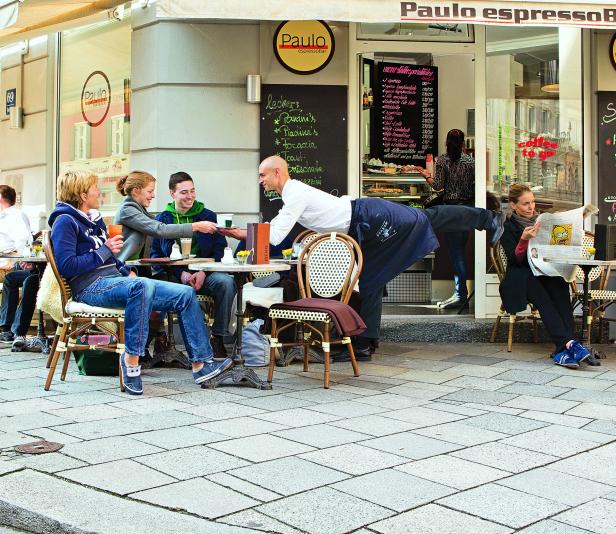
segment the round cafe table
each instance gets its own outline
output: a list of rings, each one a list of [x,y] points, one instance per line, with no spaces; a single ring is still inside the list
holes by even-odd
[[[246,282],[249,274],[253,272],[265,272],[288,271],[291,267],[285,263],[255,264],[225,264],[217,262],[209,263],[193,263],[188,266],[190,270],[198,270],[206,272],[224,272],[233,275],[236,287],[236,314],[237,318],[236,339],[232,357],[234,366],[211,380],[202,383],[201,388],[215,388],[224,381],[230,378],[236,383],[245,381],[257,389],[272,389],[271,384],[260,379],[252,369],[245,367],[242,355],[242,333],[244,314],[242,307],[242,296],[243,286]]]

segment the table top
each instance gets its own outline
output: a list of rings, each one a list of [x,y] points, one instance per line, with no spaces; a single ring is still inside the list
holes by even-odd
[[[212,262],[208,263],[194,263],[190,265],[188,269],[213,272],[225,272],[229,273],[240,272],[270,272],[290,270],[290,266],[286,263],[254,264],[241,264],[237,263],[231,264],[224,264],[220,262]]]
[[[2,260],[14,262],[42,263],[46,263],[47,259],[45,255],[40,256],[0,256],[0,261]]]
[[[543,256],[543,260],[548,262],[557,263],[568,265],[589,266],[616,266],[616,260],[602,260],[583,258],[576,258],[553,256]]]
[[[191,258],[176,260],[171,260],[164,262],[153,262],[147,261],[146,257],[144,262],[141,259],[137,260],[130,260],[124,263],[130,266],[147,266],[152,267],[156,266],[165,267],[169,267],[184,266],[191,265],[197,263],[203,264],[208,262],[213,263],[215,259],[211,258],[198,258]]]

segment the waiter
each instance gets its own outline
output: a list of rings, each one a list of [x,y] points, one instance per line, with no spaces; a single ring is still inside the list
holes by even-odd
[[[452,205],[418,209],[377,198],[362,198],[353,200],[348,196],[337,197],[303,183],[290,177],[287,162],[279,156],[270,156],[261,162],[259,169],[259,184],[267,191],[274,191],[282,197],[283,205],[277,216],[270,222],[270,243],[275,246],[282,241],[297,223],[318,233],[336,232],[350,235],[358,242],[363,254],[363,267],[359,280],[361,300],[360,314],[368,328],[360,336],[353,340],[353,347],[358,360],[370,360],[370,340],[378,340],[382,308],[382,296],[386,284],[414,263],[440,246],[434,232],[447,232],[477,229],[491,231],[491,245],[496,244],[503,231],[503,218],[501,213],[473,207]],[[221,233],[240,240],[246,240],[246,230],[234,229],[221,229]]]

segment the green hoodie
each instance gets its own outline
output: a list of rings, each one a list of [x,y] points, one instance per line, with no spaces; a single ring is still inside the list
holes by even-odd
[[[193,223],[195,217],[205,209],[205,205],[199,201],[195,201],[192,207],[185,213],[178,212],[175,206],[175,202],[171,202],[166,205],[164,211],[172,213],[174,218],[173,222],[178,224]],[[193,239],[191,250],[191,254],[199,254],[199,246],[193,236]],[[180,239],[176,240],[176,241],[179,247],[180,245]]]

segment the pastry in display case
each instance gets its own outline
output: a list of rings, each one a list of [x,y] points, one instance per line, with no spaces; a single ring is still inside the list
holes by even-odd
[[[400,165],[389,162],[384,162],[376,158],[372,158],[364,162],[362,177],[362,196],[379,197],[403,203],[415,207],[422,207],[422,202],[430,193],[430,189],[420,171],[421,169],[413,165]]]

